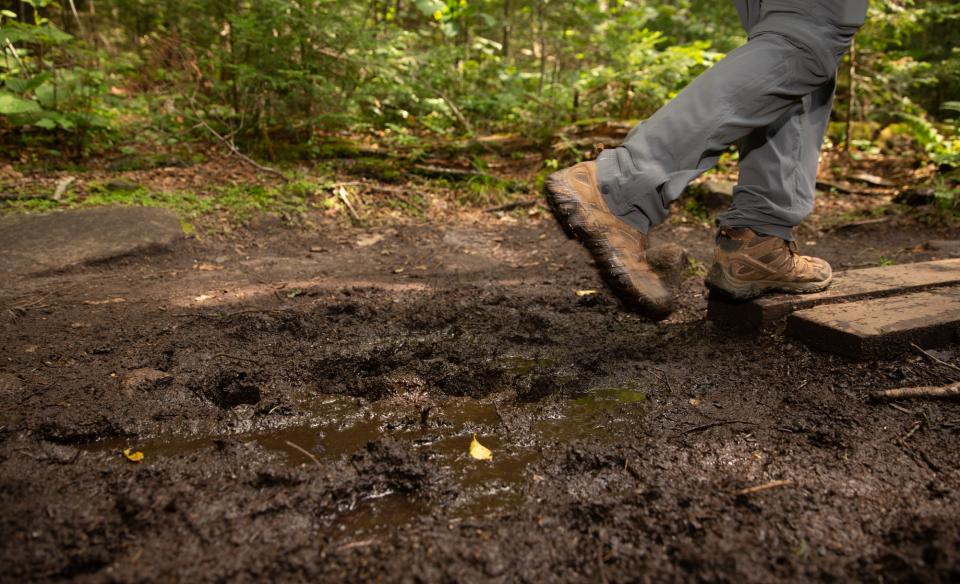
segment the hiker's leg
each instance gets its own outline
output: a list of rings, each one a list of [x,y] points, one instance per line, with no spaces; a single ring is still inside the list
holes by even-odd
[[[776,236],[788,240],[792,240],[792,228],[797,225],[812,211],[820,152],[832,108],[836,80],[831,80],[790,107],[785,115],[769,126],[755,130],[740,141],[739,182],[735,189],[732,208],[717,219],[720,226],[748,227],[759,234]]]
[[[597,160],[601,190],[611,211],[627,223],[645,232],[666,218],[669,204],[677,198],[692,179],[714,166],[719,156],[728,146],[754,131],[790,117],[807,97],[833,83],[837,61],[856,29],[837,26],[809,15],[779,11],[763,13],[751,29],[751,39],[699,77],[670,102],[631,132],[621,147],[604,151]]]

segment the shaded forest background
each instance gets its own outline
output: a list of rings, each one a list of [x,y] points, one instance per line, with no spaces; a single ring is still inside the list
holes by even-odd
[[[169,0],[0,0],[0,156],[20,164],[47,169],[96,157],[192,148],[197,142],[219,144],[276,167],[380,151],[409,164],[429,163],[439,150],[464,159],[469,170],[486,173],[480,154],[505,139],[539,146],[537,160],[523,159],[544,172],[589,154],[569,130],[613,123],[624,128],[647,116],[745,38],[731,1],[703,0]],[[930,179],[949,206],[956,206],[954,167],[960,166],[960,5],[953,0],[873,0],[866,27],[840,69],[837,105],[827,144],[851,157],[878,155],[903,157],[937,169]],[[391,179],[391,166],[367,169],[375,176]]]

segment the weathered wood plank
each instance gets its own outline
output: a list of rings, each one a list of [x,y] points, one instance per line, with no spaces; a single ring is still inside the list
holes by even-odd
[[[836,274],[833,285],[827,290],[818,294],[802,295],[779,294],[766,296],[746,302],[735,302],[711,295],[708,307],[708,318],[722,328],[745,330],[758,330],[795,312],[817,306],[908,293],[945,285],[960,284],[960,258],[847,271]]]
[[[787,320],[787,335],[816,348],[857,358],[888,357],[908,349],[911,342],[928,348],[957,341],[960,330],[960,286],[890,297],[814,307],[793,313]]]

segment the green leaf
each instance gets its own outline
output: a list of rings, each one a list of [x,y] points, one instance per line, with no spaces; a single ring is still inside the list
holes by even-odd
[[[35,102],[30,100],[24,99],[10,93],[4,92],[0,92],[0,115],[12,115],[39,112],[42,108]]]
[[[51,118],[42,118],[38,120],[32,125],[44,129],[51,130],[55,129],[57,125],[55,121]]]
[[[0,9],[0,15],[5,16],[12,19],[16,19],[18,15],[14,12],[10,10],[4,9]]]

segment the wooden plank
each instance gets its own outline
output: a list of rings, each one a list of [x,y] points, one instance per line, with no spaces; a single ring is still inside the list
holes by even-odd
[[[796,312],[788,318],[786,334],[811,346],[827,351],[857,358],[888,357],[901,353],[913,343],[926,347],[940,346],[957,340],[960,332],[960,287],[951,287],[891,297],[820,306]]]
[[[960,258],[847,271],[836,274],[832,286],[824,292],[806,295],[777,294],[765,296],[746,302],[735,302],[711,295],[708,306],[708,318],[722,328],[737,330],[759,330],[797,311],[825,304],[832,304],[919,291],[939,286],[960,284]]]

